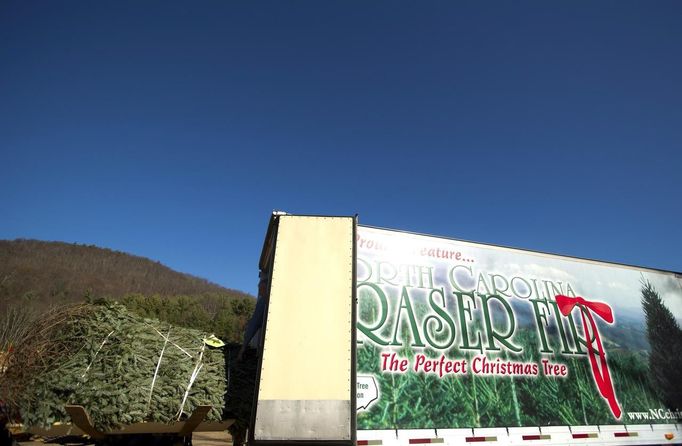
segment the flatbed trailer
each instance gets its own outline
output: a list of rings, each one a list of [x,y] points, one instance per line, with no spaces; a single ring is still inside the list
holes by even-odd
[[[100,431],[93,424],[85,408],[78,405],[66,405],[65,409],[71,419],[71,423],[57,423],[47,428],[14,426],[15,435],[22,433],[39,436],[51,443],[67,444],[80,443],[100,445],[129,445],[186,446],[192,445],[192,433],[197,432],[218,432],[227,430],[235,420],[229,419],[218,422],[214,421],[210,422],[204,420],[212,406],[198,406],[186,420],[174,422],[170,424],[154,422],[137,423],[122,426],[118,429],[109,431]]]

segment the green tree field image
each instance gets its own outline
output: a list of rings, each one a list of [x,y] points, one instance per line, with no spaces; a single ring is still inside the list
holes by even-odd
[[[669,309],[664,305],[658,292],[649,282],[644,282],[642,290],[642,304],[646,316],[647,334],[651,347],[649,358],[649,374],[660,398],[670,406],[677,404],[682,400],[682,352],[682,330]]]
[[[392,429],[668,423],[677,421],[682,407],[679,390],[682,334],[675,316],[682,307],[682,286],[674,274],[369,228],[360,228],[358,239],[357,293],[358,303],[357,371],[358,379],[358,429]]]

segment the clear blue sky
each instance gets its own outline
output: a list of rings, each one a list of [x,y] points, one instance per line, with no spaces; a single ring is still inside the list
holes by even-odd
[[[93,244],[152,258],[174,268],[232,288],[256,292],[257,262],[271,210],[280,209],[293,213],[359,215],[361,223],[491,243],[682,271],[682,2],[577,1],[553,2],[303,2],[197,2],[107,1],[5,1],[0,4],[0,239],[31,238]]]

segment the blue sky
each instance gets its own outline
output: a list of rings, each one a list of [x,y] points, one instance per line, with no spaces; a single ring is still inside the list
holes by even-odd
[[[0,6],[0,239],[31,238],[93,244],[152,258],[174,268],[232,288],[256,292],[257,262],[271,210],[280,209],[293,213],[359,215],[361,223],[510,246],[682,271],[681,203],[682,179],[682,2],[200,2],[63,2],[5,1]]]

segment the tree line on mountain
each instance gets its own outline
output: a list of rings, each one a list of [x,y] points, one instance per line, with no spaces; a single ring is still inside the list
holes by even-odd
[[[255,299],[249,297],[245,298],[229,298],[221,294],[187,295],[164,297],[155,295],[129,294],[118,300],[132,311],[144,317],[154,318],[172,324],[201,330],[215,335],[226,342],[241,342],[244,329],[255,307]]]

